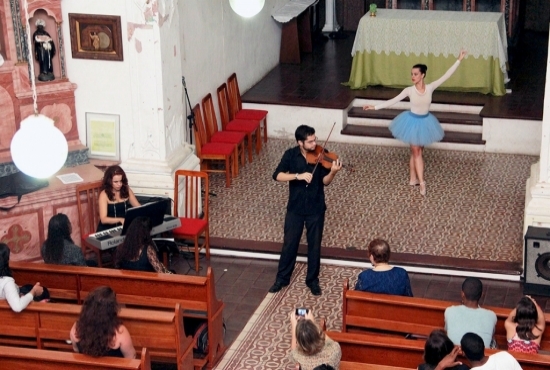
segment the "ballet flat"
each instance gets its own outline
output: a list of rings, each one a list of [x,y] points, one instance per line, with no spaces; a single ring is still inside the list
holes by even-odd
[[[426,186],[425,182],[422,182],[418,185],[420,185],[420,194],[423,196],[427,195],[426,194]]]
[[[418,180],[414,180],[416,181],[410,181],[409,184],[411,186],[416,186],[420,184]]]

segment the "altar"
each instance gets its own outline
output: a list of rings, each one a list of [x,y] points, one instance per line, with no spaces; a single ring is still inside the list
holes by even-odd
[[[371,85],[380,85],[397,88],[401,88],[411,85],[410,70],[414,64],[420,63],[428,65],[426,81],[431,82],[443,75],[457,58],[461,48],[467,49],[468,54],[457,71],[439,88],[444,90],[472,92],[501,96],[506,94],[505,84],[508,80],[507,65],[507,38],[503,13],[483,12],[429,11],[394,9],[378,9],[375,17],[371,17],[368,13],[361,18],[352,51],[353,61],[348,85],[353,89],[361,89]]]

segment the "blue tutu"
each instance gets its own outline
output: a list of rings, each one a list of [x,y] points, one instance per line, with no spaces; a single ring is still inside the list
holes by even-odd
[[[418,115],[408,111],[399,114],[389,125],[389,129],[394,137],[408,144],[418,146],[426,146],[434,142],[440,141],[444,136],[444,131],[436,117],[430,113],[423,115]]]

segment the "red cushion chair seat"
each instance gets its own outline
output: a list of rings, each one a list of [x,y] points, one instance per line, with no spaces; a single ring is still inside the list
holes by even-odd
[[[243,119],[260,120],[264,119],[267,115],[268,111],[264,110],[250,109],[243,109],[236,113],[235,118],[238,119]]]
[[[219,155],[230,155],[234,152],[235,148],[235,145],[231,144],[223,143],[206,143],[208,144],[204,144],[201,148],[201,154],[206,155],[210,154]]]
[[[181,226],[177,228],[172,230],[174,237],[178,239],[178,236],[191,236],[199,234],[208,224],[206,220],[202,219],[180,217]]]

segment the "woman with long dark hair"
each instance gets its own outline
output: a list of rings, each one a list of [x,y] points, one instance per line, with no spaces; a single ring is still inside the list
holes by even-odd
[[[140,204],[128,184],[128,180],[124,171],[120,166],[115,165],[108,167],[104,174],[102,181],[102,191],[100,192],[98,201],[99,205],[99,211],[100,221],[96,230],[98,231],[109,229],[123,224],[126,210],[131,207],[138,207]]]
[[[439,370],[443,369],[458,370],[468,370],[469,367],[456,361],[456,357],[459,352],[458,347],[455,347],[452,341],[451,341],[443,330],[437,329],[432,331],[427,339],[425,344],[424,359],[425,363],[418,366],[418,370]]]
[[[27,307],[30,302],[33,301],[34,297],[42,295],[43,289],[38,282],[33,286],[29,293],[22,296],[20,295],[19,288],[15,283],[9,265],[10,250],[7,244],[0,243],[0,299],[5,299],[14,312],[20,312]]]
[[[159,260],[157,254],[157,249],[151,237],[151,223],[149,217],[137,217],[130,225],[127,231],[126,237],[123,243],[117,247],[116,254],[116,266],[122,269],[131,270],[146,271],[162,273],[171,273]]]
[[[41,249],[41,254],[45,263],[50,264],[70,265],[81,266],[87,266],[86,261],[82,253],[81,248],[75,245],[71,237],[72,227],[69,219],[65,214],[59,213],[51,218],[48,225],[48,236]]]
[[[102,356],[106,356],[130,358],[135,358],[136,352],[129,332],[118,317],[119,307],[116,298],[116,293],[109,287],[103,286],[97,288],[91,292],[84,301],[79,318],[71,328],[70,335],[74,351],[97,357]]]
[[[538,353],[543,333],[545,329],[545,316],[542,310],[535,300],[529,296],[523,296],[515,307],[511,312],[505,322],[505,327],[507,335],[508,347],[508,351],[513,351],[527,353]]]

